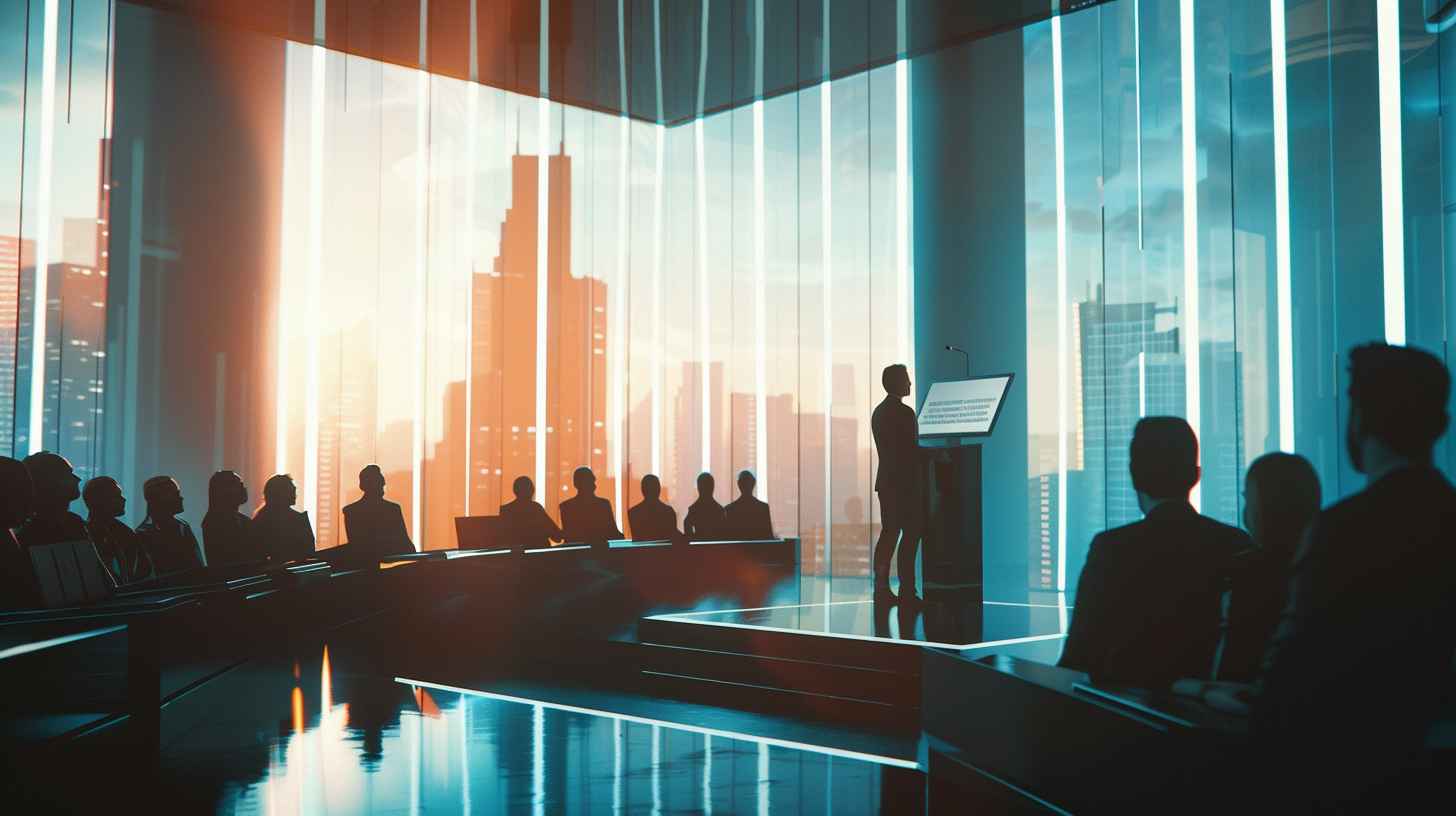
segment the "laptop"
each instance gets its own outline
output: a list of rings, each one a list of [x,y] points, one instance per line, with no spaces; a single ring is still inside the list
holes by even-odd
[[[497,515],[481,516],[457,517],[455,521],[457,537],[457,548],[461,550],[474,549],[504,549],[510,546],[503,518]]]

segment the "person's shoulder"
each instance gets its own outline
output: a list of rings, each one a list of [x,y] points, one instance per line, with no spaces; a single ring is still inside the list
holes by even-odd
[[[1213,544],[1226,551],[1230,555],[1252,549],[1254,545],[1252,540],[1248,533],[1239,528],[1200,514],[1195,522],[1198,526],[1201,540]]]

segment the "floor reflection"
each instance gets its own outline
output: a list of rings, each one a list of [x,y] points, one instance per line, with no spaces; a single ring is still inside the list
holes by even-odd
[[[285,715],[275,736],[266,736],[269,761],[259,780],[231,785],[219,803],[219,812],[247,814],[331,813],[631,813],[785,813],[874,814],[923,810],[924,776],[907,760],[745,735],[717,729],[402,679],[332,674],[326,646],[320,659],[302,661],[309,673],[294,667],[294,686],[277,705]]]

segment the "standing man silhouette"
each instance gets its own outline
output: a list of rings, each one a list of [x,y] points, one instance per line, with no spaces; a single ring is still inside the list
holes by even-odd
[[[737,483],[740,489],[740,497],[729,504],[725,509],[725,529],[730,540],[754,541],[772,540],[775,538],[769,505],[755,497],[756,478],[749,470],[744,470],[738,476]]]
[[[723,536],[726,517],[724,507],[716,501],[713,495],[715,486],[715,479],[710,473],[704,472],[697,477],[698,498],[689,508],[684,521],[684,532],[690,541],[709,541],[718,540]]]
[[[912,383],[905,364],[893,364],[882,371],[882,384],[888,396],[873,411],[871,422],[872,433],[879,458],[879,468],[874,487],[879,496],[882,530],[873,550],[874,595],[881,598],[891,597],[889,570],[898,545],[898,571],[900,579],[900,599],[916,599],[915,563],[920,542],[925,492],[923,470],[924,457],[928,452],[919,445],[918,427],[914,409],[902,402],[912,393]]]
[[[621,539],[622,535],[617,525],[610,501],[595,495],[596,477],[589,467],[579,467],[573,473],[573,483],[577,491],[575,496],[560,503],[561,529],[566,543],[585,543],[598,547],[606,547],[609,540]]]

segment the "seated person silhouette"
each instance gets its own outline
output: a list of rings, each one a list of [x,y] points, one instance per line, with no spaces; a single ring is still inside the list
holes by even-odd
[[[535,549],[549,547],[552,540],[563,541],[563,533],[541,505],[534,501],[535,484],[529,477],[521,476],[513,481],[514,500],[501,505],[499,513],[504,530],[505,539],[512,548],[522,549],[527,548]]]
[[[677,528],[677,517],[674,509],[660,499],[661,487],[659,477],[649,473],[641,481],[643,500],[628,510],[628,521],[633,541],[670,541],[677,542],[682,540],[682,534]]]
[[[184,502],[178,483],[169,476],[156,476],[144,483],[144,498],[147,504],[147,516],[136,529],[137,536],[152,559],[155,576],[160,576],[206,566],[202,550],[188,522],[176,516],[184,510]]]
[[[723,539],[726,517],[725,508],[714,499],[715,479],[710,473],[704,472],[697,477],[698,499],[691,504],[684,520],[684,532],[689,541],[714,541]]]
[[[203,542],[207,563],[211,566],[218,566],[256,563],[264,559],[252,536],[252,519],[238,510],[248,499],[248,492],[241,478],[232,470],[220,470],[213,474],[209,482],[209,506],[202,522]]]
[[[1284,610],[1292,558],[1304,530],[1321,506],[1321,486],[1312,465],[1301,456],[1278,452],[1265,455],[1252,462],[1245,479],[1244,524],[1256,547],[1233,558],[1224,639],[1216,678],[1251,684]]]
[[[1232,556],[1253,546],[1245,532],[1197,514],[1187,498],[1200,476],[1197,439],[1187,421],[1176,417],[1148,417],[1137,422],[1130,448],[1131,479],[1145,518],[1131,524],[1102,532],[1093,539],[1079,581],[1072,618],[1059,665],[1089,673],[1094,680],[1163,689],[1181,678],[1211,679],[1221,634],[1222,608]]]
[[[771,540],[775,538],[769,507],[766,503],[755,498],[753,494],[756,484],[756,479],[750,471],[744,470],[739,475],[737,481],[741,493],[740,497],[725,508],[725,536],[726,540],[751,541]]]
[[[112,477],[102,476],[87,481],[82,492],[82,498],[88,510],[86,525],[104,565],[118,585],[153,577],[153,567],[151,559],[136,532],[119,519],[125,512],[127,502],[119,484]]]
[[[1426,742],[1435,714],[1446,699],[1456,643],[1456,489],[1433,464],[1432,448],[1448,427],[1449,374],[1440,359],[1417,349],[1374,343],[1351,351],[1347,451],[1355,470],[1366,474],[1366,489],[1317,513],[1294,556],[1288,603],[1258,675],[1253,702],[1251,733],[1273,742],[1297,747],[1300,755],[1328,756],[1330,750],[1419,748]]]
[[[575,496],[562,502],[559,507],[563,540],[568,543],[585,543],[598,547],[606,547],[608,540],[620,540],[623,536],[618,528],[610,501],[595,495],[596,477],[589,467],[578,467],[573,474],[573,483],[577,492]]]
[[[359,476],[359,487],[364,496],[343,508],[344,523],[348,543],[382,540],[387,554],[401,554],[415,550],[405,523],[400,505],[384,498],[386,482],[381,469],[377,464],[369,464],[361,470]]]
[[[34,488],[34,512],[15,532],[16,537],[22,547],[27,547],[90,539],[85,523],[79,516],[69,510],[70,504],[80,497],[80,478],[75,475],[68,460],[56,454],[42,451],[28,456],[23,462],[31,477]]]
[[[297,488],[291,476],[277,473],[267,481],[264,488],[264,504],[255,511],[252,521],[252,534],[261,553],[272,563],[277,564],[307,559],[314,555],[316,541],[308,514],[292,509],[297,500]]]
[[[0,612],[39,608],[43,602],[31,560],[16,539],[12,529],[30,517],[34,510],[34,491],[29,471],[21,461],[6,457],[0,457]]]

